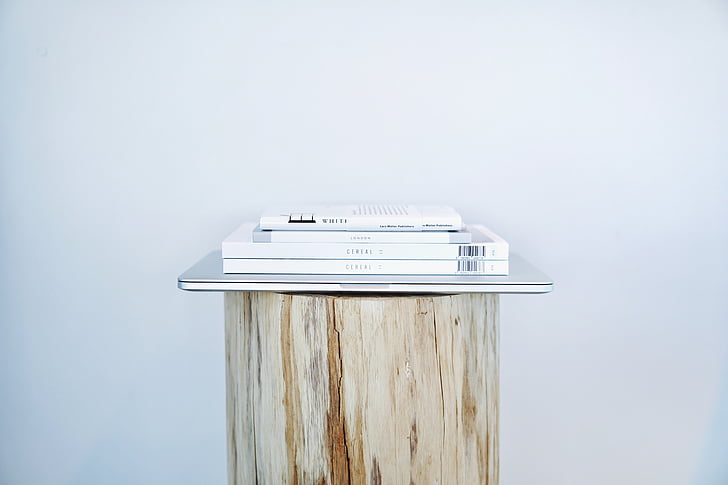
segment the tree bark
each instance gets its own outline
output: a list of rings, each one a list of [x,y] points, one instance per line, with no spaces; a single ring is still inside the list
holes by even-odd
[[[228,484],[498,484],[498,295],[484,294],[389,296],[385,295],[314,295],[261,292],[225,292],[227,390]]]

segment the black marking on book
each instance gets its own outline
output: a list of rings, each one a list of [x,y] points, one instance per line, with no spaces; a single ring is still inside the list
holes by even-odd
[[[478,260],[458,260],[457,272],[472,272],[483,273],[487,272],[487,265],[488,261]]]
[[[312,214],[309,218],[304,218],[302,213],[294,213],[289,215],[289,218],[288,223],[314,223],[316,222]]]
[[[458,249],[458,257],[486,257],[486,246],[468,245],[461,245]]]

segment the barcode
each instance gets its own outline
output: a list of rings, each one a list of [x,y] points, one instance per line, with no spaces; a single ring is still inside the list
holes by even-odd
[[[459,246],[458,255],[460,257],[486,257],[486,246],[483,245],[479,246],[472,245],[468,246],[464,245]]]
[[[458,265],[457,272],[471,272],[484,273],[489,270],[488,265],[489,261],[477,260],[458,260]],[[493,271],[494,269],[491,264],[490,271]]]

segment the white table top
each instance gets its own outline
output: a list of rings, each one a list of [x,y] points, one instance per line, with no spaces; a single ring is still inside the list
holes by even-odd
[[[273,291],[296,292],[329,292],[420,293],[547,293],[552,291],[553,283],[551,279],[518,255],[510,254],[510,274],[506,276],[416,276],[356,275],[291,275],[269,274],[226,274],[222,272],[222,260],[221,251],[213,251],[178,277],[178,287],[183,290],[200,291]]]

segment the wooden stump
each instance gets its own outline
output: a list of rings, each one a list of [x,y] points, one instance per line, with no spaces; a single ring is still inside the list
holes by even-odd
[[[498,485],[498,295],[490,294],[391,296],[361,296],[284,294],[267,292],[225,292],[227,379],[228,484],[477,484]]]

